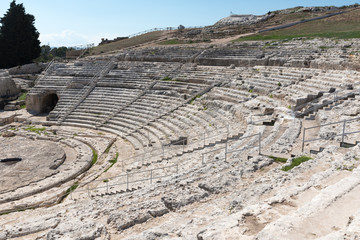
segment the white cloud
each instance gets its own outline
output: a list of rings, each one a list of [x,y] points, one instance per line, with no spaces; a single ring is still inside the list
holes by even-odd
[[[96,46],[99,42],[100,44],[101,38],[115,39],[113,38],[119,37],[115,34],[111,33],[98,33],[95,35],[88,36],[86,35],[80,34],[74,31],[70,30],[65,30],[60,33],[40,34],[40,38],[41,44],[48,44],[52,47],[67,46],[67,47],[83,45],[94,43]]]
[[[65,30],[64,32],[58,33],[40,34],[39,38],[41,42],[41,44],[48,44],[53,47],[66,46],[74,46],[83,45],[87,44],[92,43],[89,38],[85,35],[79,34],[71,30]]]

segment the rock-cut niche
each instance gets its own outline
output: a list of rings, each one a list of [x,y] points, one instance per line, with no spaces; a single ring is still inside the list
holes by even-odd
[[[52,111],[55,107],[57,104],[59,99],[57,95],[58,94],[52,93],[50,94],[46,94],[48,95],[44,96],[42,103],[43,107],[42,108],[42,113],[48,113]]]

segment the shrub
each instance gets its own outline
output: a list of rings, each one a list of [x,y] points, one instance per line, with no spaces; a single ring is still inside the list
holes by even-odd
[[[280,170],[287,171],[288,171],[304,162],[308,161],[309,160],[313,158],[306,156],[299,156],[301,157],[294,158],[291,164],[287,166],[285,166]]]
[[[167,76],[163,78],[162,81],[172,81],[172,78],[168,76]]]
[[[19,101],[26,100],[27,94],[27,92],[25,92],[21,94],[18,98]]]
[[[272,159],[276,162],[286,163],[288,161],[286,160],[288,159],[279,157],[275,157],[271,155],[269,156],[268,157]]]

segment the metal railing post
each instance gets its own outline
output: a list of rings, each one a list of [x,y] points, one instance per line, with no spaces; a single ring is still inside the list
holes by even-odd
[[[304,151],[304,146],[305,140],[306,128],[304,128],[303,132],[302,145],[302,154]]]
[[[342,141],[341,141],[343,144],[345,135],[346,121],[348,120],[344,120],[343,126],[342,137]]]
[[[204,129],[204,140],[203,138],[204,142],[204,147],[206,144],[206,131]]]
[[[127,173],[127,189],[129,189],[129,173]]]
[[[259,155],[261,155],[261,133],[259,133]]]
[[[145,160],[145,156],[146,152],[144,151],[142,159],[142,166],[144,164]]]
[[[165,145],[161,144],[162,150],[162,157],[164,160],[164,146]]]
[[[152,184],[153,170],[151,170],[150,173],[150,184]]]
[[[227,157],[228,145],[229,131],[229,125],[227,125],[227,132],[226,136],[225,149],[225,163],[227,161]]]

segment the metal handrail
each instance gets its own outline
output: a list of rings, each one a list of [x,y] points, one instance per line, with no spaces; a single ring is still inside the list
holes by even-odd
[[[324,138],[314,138],[305,140],[306,135],[306,131],[311,129],[338,124],[343,124],[342,132],[341,134],[337,134],[332,137],[341,136],[342,136],[342,142],[344,141],[344,137],[347,135],[353,134],[355,133],[359,133],[360,131],[348,132],[346,132],[346,123],[358,120],[360,120],[360,116],[359,118],[347,119],[340,121],[324,124],[306,128],[305,127],[303,132],[302,147],[302,152],[304,152],[305,142],[318,141],[316,140],[326,139]]]
[[[131,173],[128,173],[116,176],[110,178],[98,179],[91,182],[91,183],[98,182],[102,182],[106,183],[106,186],[95,187],[93,188],[88,188],[83,190],[78,188],[83,187],[89,184],[90,183],[86,183],[79,185],[77,189],[71,191],[71,195],[72,194],[76,192],[88,192],[90,197],[90,191],[99,189],[112,187],[114,186],[127,185],[127,189],[129,189],[129,184],[134,183],[141,182],[145,182],[150,180],[150,184],[152,184],[152,180],[171,176],[174,174],[167,174],[160,176],[153,176],[152,172],[159,170],[163,170],[167,169],[176,168],[176,170],[175,174],[178,174],[179,169],[179,165],[177,164],[173,164],[175,165],[161,167],[147,170],[139,171]],[[139,179],[131,181],[129,180],[129,176],[132,176],[137,174],[141,174],[142,173],[150,173],[150,178],[148,177],[143,177]],[[116,184],[108,185],[108,181],[112,179],[120,178],[122,177],[126,177],[126,181],[121,182]]]
[[[86,89],[92,85],[96,84],[96,80],[98,80],[104,73],[108,71],[108,70],[113,64],[113,62],[111,61],[107,63],[100,72],[95,73],[95,74],[87,84],[69,101],[56,113],[55,118],[57,122],[64,120],[64,119],[61,120],[62,117],[63,119],[68,111],[73,111],[69,108],[71,107],[74,107],[84,94],[85,92],[89,90],[90,89]],[[66,86],[63,91],[59,94],[62,95],[66,90]],[[74,104],[75,100],[77,102]],[[70,85],[72,82],[71,80]],[[65,114],[62,116],[60,115]]]
[[[111,180],[117,178],[129,176],[139,174],[153,171],[162,170],[169,168],[177,167],[178,169],[178,164],[174,164],[174,165],[167,166],[155,168],[147,170],[143,170],[130,173],[123,174],[121,175],[117,175],[109,178],[97,179],[91,182],[103,182],[107,180]]]
[[[159,179],[172,176],[174,173],[155,177],[151,175],[150,174],[150,179],[149,178],[145,178],[138,180],[134,181],[130,181],[120,184],[113,185],[101,187],[98,187],[91,189],[89,187],[86,189],[79,189],[80,187],[89,186],[88,184],[90,183],[79,184],[75,189],[70,188],[66,191],[62,190],[62,192],[58,194],[57,194],[49,199],[44,200],[36,203],[36,205],[31,205],[31,204],[27,207],[20,208],[16,208],[11,210],[7,210],[6,212],[10,212],[23,210],[32,209],[35,207],[44,206],[52,206],[57,204],[62,200],[68,196],[72,199],[73,192],[74,193],[88,192],[88,197],[90,197],[90,190],[94,190],[118,185],[122,185],[127,184],[127,189],[129,189],[129,184],[137,182],[145,182],[149,180],[151,185],[152,184],[152,180]],[[178,174],[179,169],[177,164],[173,165],[160,168],[158,168],[147,170],[149,172],[156,171],[156,170],[169,168],[176,167],[176,173],[174,174]],[[48,202],[53,199],[55,199],[51,202]],[[137,172],[132,173],[136,175]],[[1,209],[0,213],[3,213]],[[146,171],[141,171],[144,172]]]
[[[53,61],[52,59],[43,71],[43,74],[38,75],[37,79],[35,81],[35,86],[39,84],[39,82],[45,78],[48,74],[49,69],[51,68],[55,61],[54,58]]]
[[[128,38],[132,38],[137,36],[151,32],[158,31],[166,31],[175,30],[178,28],[172,27],[167,27],[165,28],[154,28],[147,30],[143,31],[133,34],[127,36]]]
[[[83,50],[91,48],[95,46],[95,44],[93,43],[88,44],[80,45],[68,47],[68,49],[79,50]]]
[[[204,164],[205,157],[203,157],[207,154],[223,149],[225,149],[225,158],[224,156],[225,161],[227,160],[227,156],[228,154],[237,152],[257,147],[259,148],[259,154],[261,154],[261,133],[258,133],[243,137],[242,137],[236,140],[243,140],[249,138],[254,138],[252,137],[258,136],[259,139],[258,144],[259,145],[251,147],[245,148],[243,148],[239,150],[236,150],[228,151],[227,141],[226,143],[227,144],[223,147],[213,150],[203,153],[202,154],[202,164]]]
[[[168,149],[167,148],[166,152],[163,145],[162,147],[153,149],[150,151],[139,154],[136,155],[122,160],[123,163],[122,164],[124,167],[124,161],[131,160],[129,159],[133,159],[136,161],[132,162],[133,163],[144,162],[144,160],[145,156],[154,152],[162,150],[161,151],[161,152],[155,155],[153,155],[150,157],[164,156],[164,154],[174,150]],[[216,137],[222,136],[224,134],[218,134],[210,136],[211,135],[207,134],[207,138],[205,133],[210,133],[205,131],[204,130],[203,134],[197,135],[195,136],[199,136],[203,135],[205,137],[191,143],[190,145],[194,145],[200,142],[204,142],[204,144],[206,140],[215,138]],[[187,140],[183,139],[172,143],[175,144],[183,142],[183,143]],[[216,130],[223,129],[228,129],[228,125],[227,127],[223,127]],[[137,158],[141,158],[141,160],[135,160]]]

